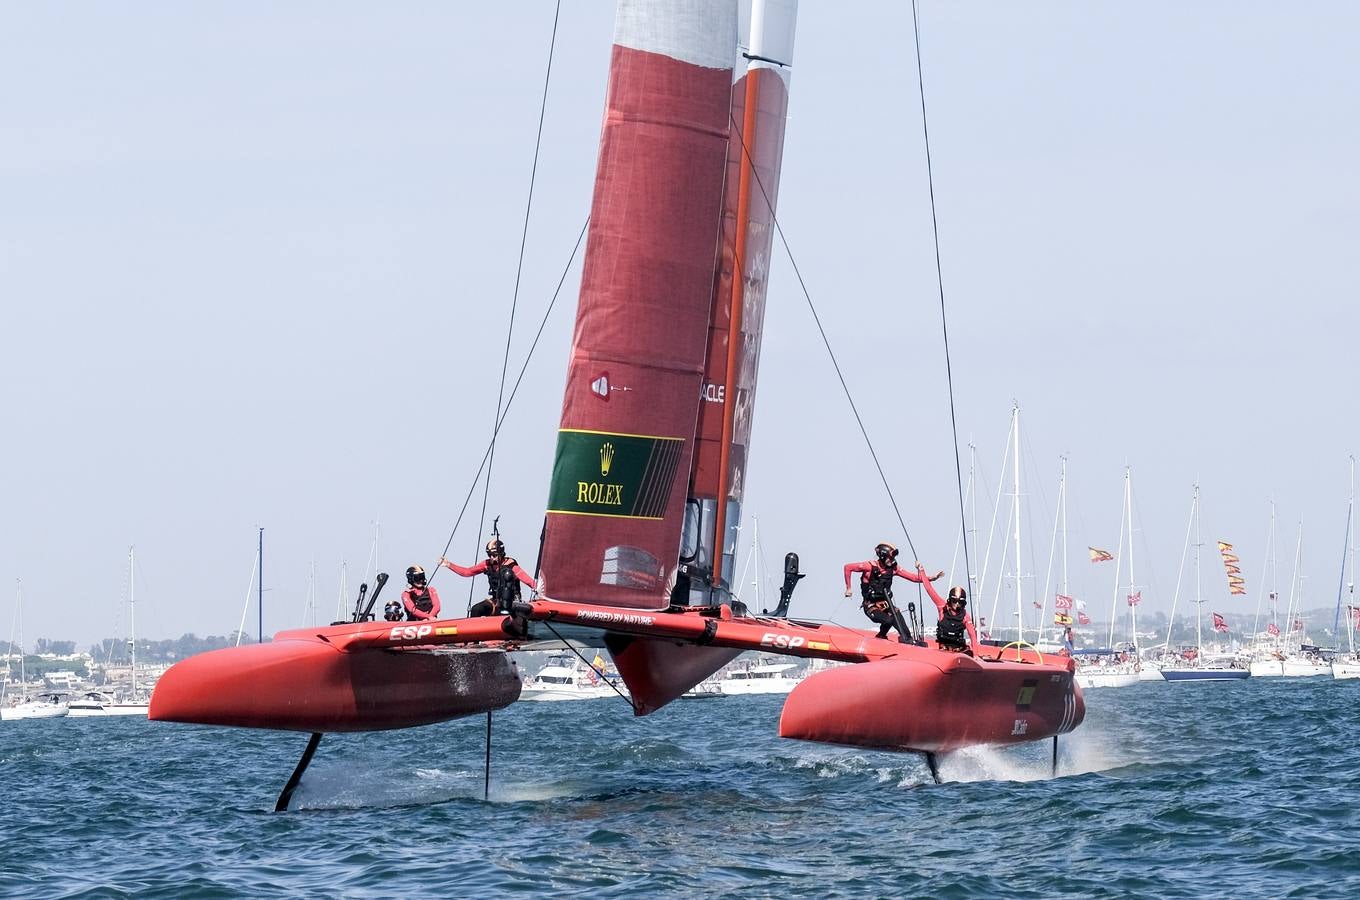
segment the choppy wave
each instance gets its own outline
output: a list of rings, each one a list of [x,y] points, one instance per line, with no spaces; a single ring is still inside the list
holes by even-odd
[[[923,895],[949,897],[1159,896],[1342,897],[1360,892],[1360,685],[1333,681],[1261,679],[1235,684],[1150,684],[1088,692],[1088,721],[1060,742],[1057,778],[1051,774],[1051,744],[965,751],[943,757],[938,786],[919,757],[786,741],[775,737],[781,698],[756,696],[674,705],[651,717],[635,719],[623,703],[520,704],[495,716],[489,801],[483,801],[484,719],[408,731],[327,737],[294,798],[294,813],[273,814],[273,800],[305,745],[305,736],[110,720],[37,720],[0,726],[5,789],[0,811],[0,894],[8,896],[251,896],[515,893],[800,896]]]

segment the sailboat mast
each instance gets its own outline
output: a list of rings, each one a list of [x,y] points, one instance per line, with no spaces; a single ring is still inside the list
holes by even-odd
[[[258,544],[259,578],[257,586],[258,596],[258,642],[263,644],[263,528],[261,527],[258,534]]]
[[[1201,570],[1200,560],[1202,543],[1201,538],[1199,506],[1199,485],[1195,484],[1193,500],[1195,529],[1194,558],[1196,591],[1195,595],[1197,634],[1196,642],[1196,664],[1203,666],[1202,617]]]
[[[1300,520],[1297,536],[1293,575],[1291,579],[1291,590],[1289,604],[1287,610],[1286,620],[1288,629],[1286,643],[1292,641],[1295,630],[1294,626],[1296,619],[1296,599],[1301,602],[1300,596],[1302,587],[1300,574],[1301,560],[1302,527],[1302,520]],[[1302,633],[1300,632],[1299,641],[1302,642]]]
[[[972,558],[965,554],[967,559],[976,560],[977,554],[977,516],[976,445],[970,441],[970,483],[972,490],[970,499],[972,532],[974,553]],[[973,598],[976,605],[977,597],[977,570],[966,572],[969,593]]]
[[[1129,470],[1126,465],[1124,501],[1124,508],[1121,508],[1119,541],[1115,556],[1116,566],[1112,602],[1109,634],[1107,646],[1112,649],[1114,642],[1114,634],[1119,611],[1118,601],[1120,590],[1120,572],[1123,564],[1125,529],[1125,514],[1129,500],[1128,485]]]
[[[1059,494],[1060,502],[1060,511],[1062,542],[1062,594],[1070,597],[1068,578],[1069,578],[1068,565],[1067,537],[1068,533],[1067,518],[1066,486],[1065,482],[1067,457],[1061,457],[1060,486]]]
[[[1355,459],[1353,454],[1350,458],[1350,495],[1349,495],[1345,542],[1343,546],[1343,555],[1340,579],[1332,633],[1338,636],[1341,609],[1346,580],[1346,566],[1348,551],[1353,565],[1353,550],[1350,550],[1354,502],[1354,483]]]
[[[1136,650],[1138,645],[1137,628],[1137,607],[1134,568],[1134,548],[1132,518],[1131,478],[1131,469],[1126,469],[1126,521],[1129,538],[1128,551],[1129,566],[1128,571],[1129,575],[1128,606],[1130,617],[1130,638]]]
[[[1020,476],[1019,453],[1020,431],[1019,409],[1017,404],[1014,408],[1015,426],[1013,432],[1014,436],[1013,455],[1013,492],[1014,527],[1013,531],[1015,560],[1015,593],[1017,608],[1017,641],[1023,641],[1023,614],[1021,560]]]
[[[18,641],[21,670],[21,701],[27,701],[27,685],[25,656],[23,644],[22,619],[22,586],[21,579],[16,579],[18,622]]]
[[[1354,592],[1356,547],[1354,521],[1353,517],[1355,457],[1350,455],[1351,477],[1350,505],[1352,512],[1350,516],[1350,575],[1347,585],[1347,596],[1348,645],[1351,655],[1355,654],[1354,632],[1357,614]]]
[[[137,676],[135,624],[135,546],[129,546],[129,597],[130,619],[130,634],[129,643],[130,647],[131,667],[132,696],[134,703],[137,696]]]

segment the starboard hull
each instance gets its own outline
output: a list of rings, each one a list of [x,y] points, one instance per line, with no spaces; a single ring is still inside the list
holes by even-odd
[[[927,752],[944,752],[981,744],[1002,745],[1032,741],[1069,732],[1084,720],[1084,699],[1070,671],[1057,665],[980,661],[968,656],[923,648],[902,657],[831,669],[808,676],[788,697],[780,721],[780,736],[843,745]]]

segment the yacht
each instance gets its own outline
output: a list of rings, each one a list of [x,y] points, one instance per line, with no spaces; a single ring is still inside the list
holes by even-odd
[[[79,698],[70,701],[68,705],[68,715],[73,718],[123,716],[134,716],[147,717],[150,702],[136,701],[119,702],[107,693],[96,691],[89,691]]]
[[[15,705],[0,708],[0,721],[43,718],[65,717],[68,713],[68,705],[61,695],[55,694],[43,694],[31,700],[25,700]]]
[[[796,673],[797,665],[792,663],[748,663],[729,669],[717,683],[719,690],[726,695],[751,694],[788,694],[802,679],[802,672]]]
[[[615,672],[610,671],[599,655],[592,666],[573,656],[563,654],[550,657],[546,665],[531,677],[526,679],[520,695],[520,700],[539,701],[587,700],[615,697],[621,693],[627,698],[627,691]]]

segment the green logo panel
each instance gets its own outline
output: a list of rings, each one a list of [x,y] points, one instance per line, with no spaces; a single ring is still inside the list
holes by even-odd
[[[684,439],[570,430],[560,430],[548,503],[548,512],[653,519],[663,518],[684,444]]]

